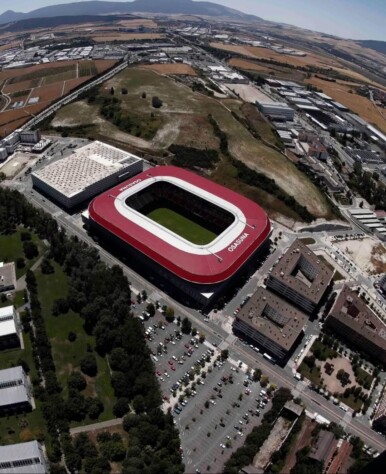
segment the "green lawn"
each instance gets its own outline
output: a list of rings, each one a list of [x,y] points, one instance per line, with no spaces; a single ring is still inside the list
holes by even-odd
[[[350,394],[350,396],[346,398],[342,395],[344,394],[340,394],[338,397],[342,402],[350,407],[354,410],[358,411],[361,410],[363,403],[358,397],[357,400],[353,394]]]
[[[192,243],[199,245],[206,245],[213,241],[217,236],[217,235],[204,227],[188,219],[182,215],[168,208],[157,208],[146,216]]]
[[[315,352],[316,350],[320,350],[321,354],[320,360],[325,360],[329,358],[331,359],[338,356],[338,352],[333,349],[329,347],[321,342],[317,340],[315,340],[311,348],[311,352]]]
[[[315,240],[312,238],[300,238],[299,240],[303,242],[306,245],[311,245],[315,244]]]
[[[68,292],[68,279],[60,266],[53,262],[55,274],[45,275],[38,271],[36,275],[38,283],[39,296],[46,325],[46,330],[52,344],[52,352],[56,368],[58,379],[64,390],[62,395],[67,396],[67,382],[69,374],[75,370],[80,370],[80,361],[87,352],[87,345],[93,346],[95,342],[94,338],[86,334],[83,328],[83,320],[79,315],[70,310],[66,315],[52,316],[52,308],[54,300],[62,297],[66,297]],[[84,396],[98,396],[103,403],[105,409],[97,421],[103,421],[113,418],[112,410],[115,400],[110,381],[110,374],[106,360],[94,352],[98,366],[98,375],[94,378],[87,377],[87,386],[84,392]],[[68,335],[71,330],[77,335],[77,339],[72,343],[68,341]],[[78,424],[84,424],[84,421]]]
[[[38,258],[43,254],[46,249],[45,245],[39,238],[36,234],[31,233],[31,238],[33,242],[37,245],[40,255],[30,260],[26,259],[24,256],[23,243],[20,238],[21,232],[25,229],[18,229],[14,234],[8,235],[0,235],[0,261],[9,262],[16,261],[16,259],[20,257],[24,257],[25,259],[26,265],[24,268],[20,269],[16,268],[16,277],[17,279],[26,273],[29,268],[31,268]]]
[[[357,383],[361,385],[365,384],[367,381],[371,386],[372,380],[373,382],[374,377],[366,371],[359,367],[356,372],[355,376],[356,380]]]
[[[320,371],[319,367],[315,366],[311,369],[303,362],[302,362],[298,369],[298,372],[313,383],[315,385],[320,385],[321,382]]]

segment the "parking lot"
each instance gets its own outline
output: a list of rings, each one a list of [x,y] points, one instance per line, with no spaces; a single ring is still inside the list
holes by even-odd
[[[199,343],[198,334],[196,338],[181,334],[179,326],[174,323],[167,324],[159,313],[144,323],[148,336],[148,340],[165,403],[164,408],[171,408],[177,426],[180,432],[186,473],[207,472],[217,473],[222,471],[222,467],[233,451],[242,445],[246,436],[260,421],[263,414],[270,406],[269,398],[262,393],[260,384],[249,379],[245,371],[245,367],[239,368],[238,361],[221,360],[221,351],[204,341]]]

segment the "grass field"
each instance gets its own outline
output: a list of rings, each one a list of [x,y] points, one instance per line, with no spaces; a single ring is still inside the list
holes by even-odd
[[[0,235],[0,261],[9,262],[16,261],[20,257],[24,257],[23,244],[20,237],[21,235],[21,228],[13,234],[9,235]],[[16,277],[17,279],[26,273],[29,268],[31,268],[36,261],[44,252],[46,248],[42,241],[35,234],[31,233],[31,238],[33,242],[37,245],[39,251],[39,255],[31,260],[25,259],[26,266],[20,269],[16,268]]]
[[[192,221],[180,214],[168,208],[158,208],[148,214],[147,217],[163,226],[192,243],[198,245],[204,245],[208,244],[216,238],[216,234],[202,226]]]
[[[67,397],[67,380],[72,371],[80,370],[80,361],[86,354],[88,345],[93,346],[94,342],[93,336],[88,336],[83,329],[83,320],[79,315],[70,310],[66,315],[52,316],[52,308],[54,300],[62,297],[66,298],[68,291],[68,278],[59,265],[53,263],[55,273],[51,275],[43,275],[40,271],[36,272],[40,300],[45,321],[47,333],[52,345],[52,351],[57,373],[57,377],[63,388],[63,395]],[[113,418],[112,410],[115,400],[110,381],[110,373],[106,359],[94,352],[98,366],[98,373],[96,377],[87,377],[87,386],[83,394],[90,397],[98,396],[104,405],[104,411],[97,420],[103,421]],[[78,336],[74,342],[69,342],[68,335],[71,330]],[[86,424],[93,421],[87,419],[80,424]]]
[[[80,101],[62,108],[52,122],[52,126],[70,126],[74,127],[87,124],[94,124],[94,129],[91,135],[89,129],[86,136],[94,135],[98,139],[113,139],[118,143],[129,144],[142,150],[153,150],[160,154],[173,143],[203,149],[207,148],[219,149],[219,140],[214,134],[213,129],[208,120],[208,113],[213,116],[223,131],[227,134],[230,152],[240,161],[275,180],[279,186],[308,208],[317,217],[334,218],[330,205],[321,191],[283,155],[276,150],[255,139],[241,123],[232,116],[232,111],[242,116],[243,102],[236,100],[217,100],[192,91],[190,88],[168,77],[157,74],[151,70],[140,68],[128,68],[103,85],[100,94],[108,96],[112,86],[117,92],[124,88],[128,90],[128,95],[115,94],[122,101],[121,106],[123,111],[146,121],[153,114],[158,121],[158,129],[151,141],[122,132],[98,114],[98,106]],[[269,212],[271,217],[283,216],[293,222],[299,220],[299,216],[272,195],[256,189],[248,193]],[[266,138],[274,144],[277,140],[267,123],[253,117],[254,124]],[[223,178],[237,186],[233,176],[225,176],[225,171],[233,171],[226,164],[220,172],[213,178],[220,183]],[[151,100],[152,96],[158,96],[163,102],[163,106],[157,110],[152,107]],[[142,98],[142,93],[146,93],[146,98]],[[248,116],[252,118],[250,110]]]

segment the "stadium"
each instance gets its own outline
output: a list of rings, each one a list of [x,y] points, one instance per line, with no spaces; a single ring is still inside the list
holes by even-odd
[[[265,247],[271,232],[270,222],[266,214],[257,204],[234,192],[195,174],[173,166],[160,166],[143,172],[100,195],[91,202],[88,211],[90,230],[123,257],[133,269],[150,279],[159,287],[184,303],[191,306],[208,307],[255,262],[258,253]]]

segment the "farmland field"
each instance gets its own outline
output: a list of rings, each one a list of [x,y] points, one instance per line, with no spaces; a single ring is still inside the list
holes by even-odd
[[[213,241],[216,237],[216,234],[169,208],[158,208],[147,214],[147,217],[165,227],[185,239],[197,245],[206,245]]]
[[[31,118],[32,115],[40,112],[53,102],[68,93],[75,88],[95,75],[111,67],[116,62],[109,60],[103,60],[99,61],[84,61],[80,62],[72,61],[64,61],[60,63],[38,65],[29,67],[22,70],[18,69],[12,69],[0,72],[0,83],[2,83],[2,93],[10,95],[11,102],[6,111],[0,113],[0,136],[8,134],[22,125]],[[14,102],[27,102],[26,98],[39,97],[38,103],[33,105],[28,105],[24,103],[22,107],[14,110],[11,107]],[[2,104],[6,104],[3,99]]]
[[[111,33],[96,35],[91,36],[91,39],[97,42],[122,41],[143,40],[148,40],[159,39],[165,36],[157,33],[122,33],[118,32],[116,33]]]
[[[196,76],[197,74],[193,68],[189,65],[185,64],[153,64],[144,66],[144,69],[148,69],[157,72],[161,74],[180,75],[187,75]]]
[[[342,66],[340,62],[332,58],[313,53],[307,53],[307,55],[303,57],[288,55],[279,53],[268,48],[249,46],[230,45],[221,43],[211,43],[211,47],[239,54],[248,57],[257,59],[262,58],[288,64],[292,66],[299,67],[313,66],[326,69],[333,69],[343,75],[351,77],[355,80],[367,83],[371,83],[371,81],[363,75]]]
[[[348,83],[343,81],[329,82],[318,78],[312,77],[312,79],[305,81],[323,90],[323,92],[344,105],[364,119],[377,126],[386,134],[386,120],[382,115],[380,111],[368,98],[357,95],[354,91],[357,85]]]

